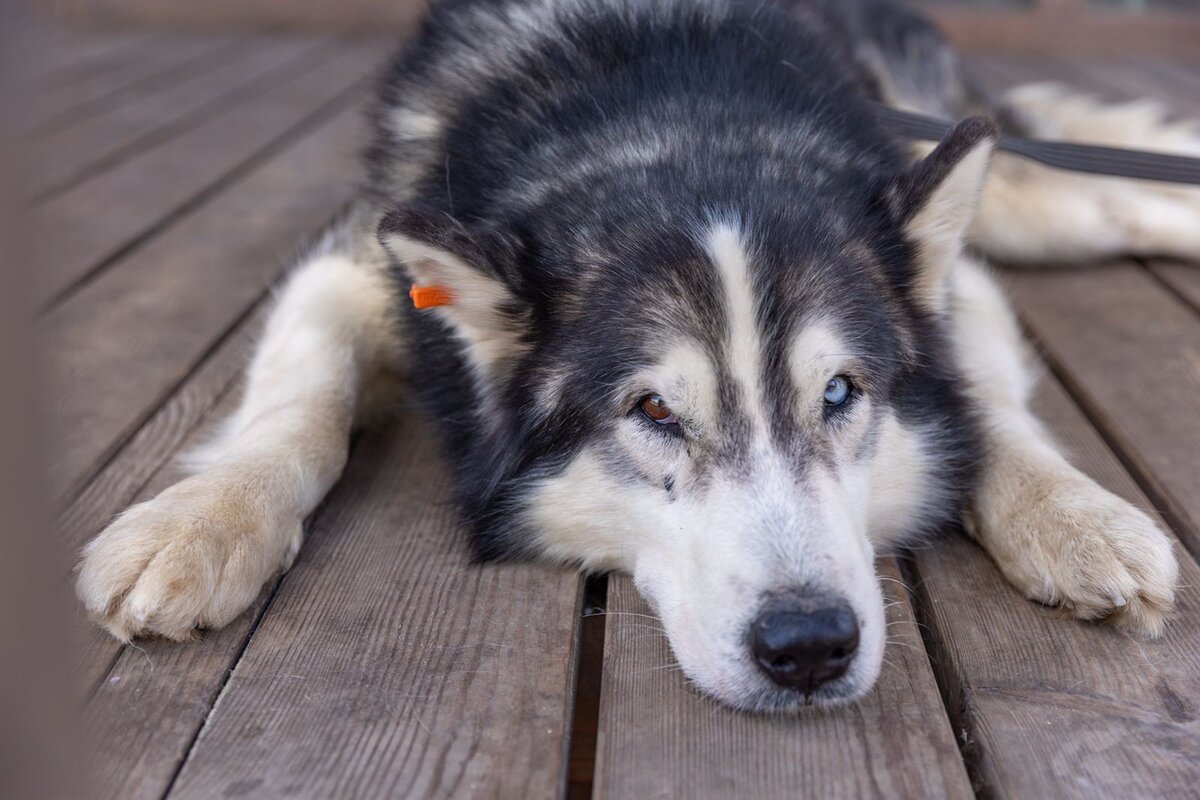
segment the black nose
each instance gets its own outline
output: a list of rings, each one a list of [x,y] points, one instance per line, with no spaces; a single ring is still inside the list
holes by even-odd
[[[842,676],[851,663],[859,641],[859,629],[857,617],[847,602],[836,598],[792,594],[769,600],[752,625],[751,634],[752,649],[757,662],[771,680],[779,686],[811,692],[821,685]]]

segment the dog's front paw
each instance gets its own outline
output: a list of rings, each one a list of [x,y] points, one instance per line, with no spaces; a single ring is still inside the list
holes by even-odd
[[[1060,606],[1079,619],[1107,621],[1138,634],[1158,636],[1173,605],[1178,569],[1170,540],[1147,515],[1080,474],[1073,474],[1045,486],[1031,486],[1011,508],[1003,523],[1007,530],[982,536],[1006,577],[1030,598],[1046,604]]]
[[[222,627],[249,606],[266,581],[292,561],[301,541],[301,521],[275,518],[266,499],[253,493],[252,483],[229,476],[201,474],[171,487],[153,499],[130,508],[85,547],[79,567],[77,592],[91,616],[122,642],[140,635],[157,635],[176,640],[189,639],[195,629]]]

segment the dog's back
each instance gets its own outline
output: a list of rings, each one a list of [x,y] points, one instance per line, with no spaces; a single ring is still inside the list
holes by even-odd
[[[794,164],[803,164],[817,129],[829,134],[846,153],[882,148],[886,137],[874,127],[863,101],[870,99],[954,118],[990,105],[966,80],[957,57],[925,19],[891,0],[782,0],[772,3],[741,3],[728,0],[453,0],[434,5],[421,33],[400,54],[382,84],[376,111],[377,137],[369,158],[372,190],[382,203],[417,200],[440,207],[459,189],[456,214],[486,218],[495,210],[482,205],[510,200],[511,192],[544,190],[548,170],[553,184],[563,185],[554,163],[591,161],[600,170],[620,147],[630,151],[667,138],[691,157],[682,163],[696,164],[696,147],[712,152],[719,145],[707,138],[724,129],[752,133],[755,120],[772,128],[772,147]],[[498,186],[497,181],[522,184],[520,189]],[[738,126],[720,117],[736,115]]]
[[[768,121],[780,155],[803,156],[806,130],[821,126],[844,138],[864,129],[865,108],[854,99],[881,96],[880,80],[862,66],[875,55],[856,56],[852,36],[856,18],[823,3],[743,5],[712,0],[567,0],[509,0],[505,2],[461,1],[435,5],[422,33],[402,52],[384,83],[377,109],[378,137],[370,159],[373,190],[389,202],[415,198],[440,206],[459,188],[456,214],[488,218],[494,209],[467,205],[504,202],[513,188],[497,182],[520,183],[530,195],[544,189],[548,172],[561,185],[555,164],[591,162],[599,168],[620,149],[645,148],[648,140],[688,149],[717,147],[708,137],[724,129],[751,132],[754,122]],[[738,125],[721,124],[728,115],[737,115]],[[447,188],[445,155],[452,160]],[[469,154],[455,171],[456,155]]]

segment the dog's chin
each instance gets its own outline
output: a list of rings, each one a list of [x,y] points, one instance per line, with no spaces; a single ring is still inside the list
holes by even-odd
[[[723,705],[742,711],[759,714],[781,714],[796,713],[808,708],[834,708],[855,703],[870,692],[872,683],[845,678],[825,685],[810,693],[763,684],[734,691],[715,692],[702,687],[701,691]]]
[[[818,687],[812,693],[776,686],[751,664],[739,664],[734,668],[722,671],[720,676],[706,680],[690,674],[685,665],[684,671],[699,691],[723,705],[745,712],[764,714],[785,714],[798,712],[810,708],[834,708],[853,704],[871,693],[879,676],[882,659],[865,652],[841,678]]]

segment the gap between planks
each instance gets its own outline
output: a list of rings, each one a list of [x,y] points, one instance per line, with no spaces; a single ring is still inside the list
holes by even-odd
[[[1028,321],[1022,318],[1022,328],[1028,341],[1033,345],[1046,369],[1083,415],[1149,502],[1149,506],[1165,523],[1192,558],[1200,559],[1200,535],[1189,521],[1188,515],[1156,476],[1154,469],[1139,456],[1136,449],[1128,440],[1111,429],[1110,417],[1099,403],[1091,397],[1084,383],[1075,378],[1068,367],[1050,348],[1047,342]]]
[[[957,730],[964,734],[965,754],[975,787],[985,796],[1053,796],[1091,798],[1131,796],[1169,796],[1200,779],[1200,744],[1192,733],[1196,710],[1189,699],[1200,693],[1200,567],[1175,541],[1182,572],[1177,615],[1162,640],[1137,640],[1105,626],[1075,621],[1030,602],[1005,582],[988,556],[965,536],[954,536],[909,557],[911,579],[926,641],[946,705]],[[1107,488],[1144,509],[1147,500],[1092,424],[1059,383],[1049,378],[1039,393],[1038,406],[1054,433],[1066,441],[1074,463]]]
[[[105,109],[104,113],[54,133],[42,135],[37,143],[40,174],[31,190],[30,203],[43,203],[67,189],[119,164],[142,150],[156,146],[236,102],[239,97],[254,94],[256,87],[275,80],[321,48],[321,41],[296,37],[274,39],[264,34],[243,37],[220,51],[209,69],[184,71],[180,81],[164,82],[160,89],[147,92],[127,104]]]
[[[87,74],[88,83],[81,82],[56,88],[46,87],[41,103],[33,108],[34,123],[24,135],[32,138],[59,132],[106,111],[120,107],[137,97],[139,92],[167,83],[182,74],[203,67],[252,33],[233,37],[193,34],[186,36],[165,32],[151,41],[150,53],[140,44],[136,52],[137,59],[125,66],[134,69],[134,74],[114,77],[111,70]],[[162,63],[155,63],[154,58],[160,59]],[[148,56],[152,61],[145,63]],[[155,53],[161,47],[163,52]]]
[[[117,33],[72,29],[45,22],[48,27],[38,30],[37,34],[48,48],[48,54],[43,57],[43,62],[36,67],[35,78],[51,88],[67,84],[84,76],[90,75],[111,65],[112,61],[124,58],[128,50],[141,47],[158,38],[171,36],[172,30],[146,30],[124,31]]]
[[[189,201],[188,207],[164,220],[163,225],[146,238],[156,236],[173,223],[238,181],[242,177],[270,159],[275,154],[301,138],[313,128],[337,115],[338,111],[343,111],[360,99],[357,86],[325,106],[317,113],[307,118],[302,126],[292,130],[270,148],[270,152],[259,153],[252,163],[243,164],[235,175],[226,176],[219,184],[211,187],[201,196]],[[68,488],[62,499],[68,501],[79,495],[87,484],[96,474],[137,431],[153,413],[153,408],[133,423],[125,435],[111,443],[100,464]],[[119,257],[105,261],[71,288],[71,294],[98,277],[106,268],[119,261]],[[189,370],[174,384],[165,390],[164,400],[179,389],[193,373]],[[202,359],[222,344],[219,338],[206,350]],[[121,255],[141,244],[144,240],[140,239],[122,251]],[[260,297],[258,303],[269,291],[269,286]]]
[[[398,423],[356,443],[346,476],[313,519],[300,560],[284,578],[252,635],[245,619],[188,647],[147,644],[155,669],[127,651],[118,684],[102,684],[103,721],[132,713],[137,721],[122,727],[118,753],[153,751],[133,765],[111,764],[103,795],[124,795],[147,780],[160,786],[167,766],[174,779],[172,795],[208,794],[219,784],[230,790],[254,778],[266,794],[301,781],[310,796],[353,794],[364,781],[379,791],[400,785],[469,786],[476,781],[528,788],[535,797],[559,793],[567,782],[568,742],[576,677],[582,582],[573,574],[538,565],[474,566],[465,561],[465,540],[446,496],[445,469],[433,454],[428,424],[404,413]],[[180,679],[194,681],[185,712],[176,699]],[[354,745],[364,736],[394,756],[384,758],[369,745]],[[338,731],[314,731],[314,713]],[[458,766],[443,774],[437,766],[445,756]],[[331,737],[341,745],[317,748]],[[395,551],[380,559],[380,547]],[[464,754],[461,743],[475,742]]]
[[[44,271],[34,294],[43,312],[60,304],[115,263],[160,234],[257,164],[262,163],[312,126],[355,99],[382,58],[375,58],[376,42],[330,42],[326,56],[305,63],[305,69],[255,95],[251,104],[244,99],[233,108],[212,118],[94,180],[82,183],[39,207],[36,224],[60,230],[60,237],[49,239],[43,259],[55,269]],[[125,190],[103,225],[97,223],[93,208],[108,192]],[[180,163],[173,183],[164,184],[146,171],[169,169]],[[218,160],[217,166],[196,163],[198,142],[207,157]],[[303,103],[310,106],[291,119],[291,107]],[[248,143],[239,142],[240,137],[252,137]],[[145,184],[155,187],[149,196]]]

